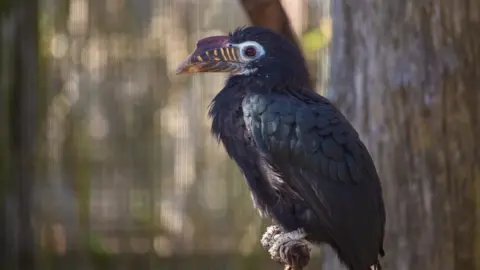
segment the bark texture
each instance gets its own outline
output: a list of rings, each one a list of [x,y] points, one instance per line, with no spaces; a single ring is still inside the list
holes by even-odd
[[[382,181],[387,214],[386,255],[382,262],[385,269],[460,270],[480,269],[480,121],[480,37],[480,1],[468,0],[410,0],[402,1],[386,0],[334,0],[332,4],[333,23],[334,31],[332,49],[331,83],[334,100],[355,125],[373,156]],[[327,252],[326,269],[342,269],[332,252]]]

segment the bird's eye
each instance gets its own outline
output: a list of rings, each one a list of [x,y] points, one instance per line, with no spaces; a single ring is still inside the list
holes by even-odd
[[[252,46],[249,46],[244,49],[244,54],[249,57],[255,57],[257,53],[257,52],[256,48]]]
[[[248,63],[253,61],[257,61],[265,55],[265,51],[262,45],[257,42],[253,41],[245,41],[245,42],[238,44],[234,44],[239,50],[239,59],[244,63]]]

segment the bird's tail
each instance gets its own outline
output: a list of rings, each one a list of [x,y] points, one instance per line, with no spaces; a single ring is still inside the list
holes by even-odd
[[[379,260],[377,260],[374,265],[371,266],[369,270],[382,270],[382,267]]]
[[[382,270],[382,267],[378,258],[377,260],[373,266],[371,266],[371,270]],[[385,256],[385,252],[383,248],[382,246],[379,252],[380,257],[384,257]]]

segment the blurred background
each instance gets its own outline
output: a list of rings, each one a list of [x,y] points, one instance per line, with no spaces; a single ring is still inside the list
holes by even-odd
[[[261,247],[259,240],[270,220],[262,220],[253,208],[249,192],[237,168],[227,156],[223,148],[210,135],[210,121],[207,117],[208,104],[223,85],[226,77],[222,74],[207,76],[175,76],[175,69],[194,48],[197,40],[206,36],[224,34],[250,22],[239,0],[38,0],[39,85],[32,100],[40,113],[20,125],[30,125],[35,135],[35,171],[29,173],[31,219],[39,269],[133,269],[141,264],[141,269],[187,269],[191,266],[200,269],[249,269],[255,267],[275,269],[267,254]],[[289,14],[296,31],[309,52],[308,61],[318,78],[318,89],[325,89],[327,69],[326,47],[330,34],[328,1],[313,0],[309,1],[284,1],[290,10]],[[15,234],[24,234],[16,224],[14,212],[6,212],[6,222],[11,243],[17,243]],[[16,18],[5,18],[2,23],[4,42],[15,42],[13,29]],[[13,211],[16,194],[6,192],[6,209]],[[10,123],[1,118],[2,132],[6,133]],[[2,118],[7,117],[7,104],[2,103]],[[2,161],[12,164],[12,160],[5,151]],[[10,61],[8,51],[2,51],[4,61]],[[10,138],[3,136],[2,144],[5,148]],[[2,81],[8,80],[8,70],[3,73]],[[4,166],[2,172],[4,178],[9,170]]]
[[[456,98],[480,102],[480,93],[462,88],[447,98],[441,93],[457,86],[448,86],[448,81],[419,73],[419,81],[414,79],[418,69],[408,67],[410,60],[421,66],[447,66],[434,74],[440,74],[463,61],[454,47],[442,46],[441,54],[453,60],[445,64],[434,57],[423,59],[421,55],[440,51],[432,48],[419,49],[420,56],[401,51],[391,59],[387,57],[394,49],[381,50],[382,38],[364,40],[358,35],[390,35],[386,25],[368,23],[367,15],[402,24],[405,4],[400,4],[377,14],[365,7],[379,1],[340,1],[331,9],[329,0],[307,0],[257,1],[258,7],[250,0],[33,0],[9,1],[1,1],[0,102],[1,251],[4,269],[139,269],[234,269],[281,269],[261,247],[259,240],[270,221],[261,219],[253,208],[249,192],[237,168],[211,136],[207,108],[212,98],[222,87],[226,77],[222,74],[175,76],[175,68],[193,50],[197,40],[207,36],[225,34],[242,25],[261,24],[275,28],[279,19],[275,14],[285,15],[290,20],[290,29],[305,54],[317,91],[331,98],[351,118],[373,155],[383,181],[387,205],[387,269],[480,269],[474,258],[480,256],[480,182],[478,131],[480,112],[474,104],[447,106],[441,100]],[[308,269],[338,269],[329,260],[335,256],[315,249]],[[445,121],[444,113],[449,108],[453,113],[463,108],[458,118],[465,129]],[[398,68],[392,78],[381,72],[393,63]],[[402,91],[381,92],[386,84]],[[459,130],[451,138],[439,135],[449,131]],[[366,52],[377,65],[366,65]],[[354,23],[362,18],[367,20],[363,28]],[[353,49],[348,54],[345,43],[350,42]],[[360,70],[367,76],[349,76]],[[435,39],[434,31],[422,35]],[[416,87],[423,89],[421,93],[408,91]],[[346,91],[344,87],[356,87],[357,91]],[[335,77],[329,78],[330,69]]]

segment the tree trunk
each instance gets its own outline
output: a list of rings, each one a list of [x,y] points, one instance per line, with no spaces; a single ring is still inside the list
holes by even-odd
[[[246,12],[253,25],[269,28],[281,34],[298,46],[298,41],[296,36],[291,26],[291,24],[283,7],[280,0],[240,0],[241,5],[242,5]]]
[[[480,137],[480,89],[480,1],[466,0],[409,0],[403,1],[383,0],[334,0],[332,4],[334,34],[332,48],[331,83],[336,102],[358,130],[374,159],[382,181],[387,214],[387,226],[385,248],[387,255],[381,262],[386,269],[459,270],[480,269],[480,155],[479,151]],[[325,262],[329,270],[336,269],[334,257],[330,251]]]
[[[31,219],[31,191],[35,174],[34,151],[35,147],[37,112],[38,30],[38,2],[34,0],[29,1],[21,0],[19,1],[6,1],[1,12],[1,24],[0,28],[2,32],[0,48],[2,54],[0,76],[7,81],[2,83],[2,96],[6,99],[2,99],[2,105],[9,107],[1,109],[4,114],[1,118],[5,121],[2,125],[2,157],[1,161],[7,163],[2,165],[1,177],[0,218],[0,264],[9,269],[34,269],[34,253],[35,249],[33,229]]]

